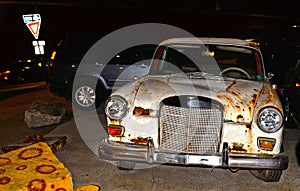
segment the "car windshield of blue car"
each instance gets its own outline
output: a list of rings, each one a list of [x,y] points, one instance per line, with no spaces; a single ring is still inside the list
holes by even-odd
[[[150,74],[167,75],[181,75],[183,74],[191,78],[197,78],[217,76],[227,78],[254,80],[261,80],[263,75],[262,63],[260,53],[256,50],[251,48],[238,46],[213,44],[204,45],[188,44],[173,44],[171,45],[159,47],[156,52],[155,59],[152,64]]]

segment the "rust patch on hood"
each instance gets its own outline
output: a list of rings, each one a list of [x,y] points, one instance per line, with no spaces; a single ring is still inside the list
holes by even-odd
[[[132,94],[134,94],[134,97],[133,99],[134,101],[137,95],[139,90],[143,83],[141,80],[135,87],[131,93]]]
[[[253,111],[255,107],[258,97],[258,95],[257,94],[253,94],[251,97],[250,103],[249,104],[249,108],[248,106],[249,109],[249,113],[251,117],[253,115]]]
[[[244,118],[240,113],[237,117],[237,122],[245,122],[245,119]]]
[[[267,98],[266,98],[264,102],[267,103],[273,102],[272,101],[274,98],[275,100],[275,95],[271,92],[270,93]]]
[[[248,122],[252,120],[253,112],[259,98],[260,93],[261,95],[261,90],[259,91],[257,87],[262,85],[252,82],[232,81],[226,88],[226,93],[222,94],[217,94],[217,97],[222,100],[223,100],[223,104],[225,108],[226,107],[228,112],[232,112],[227,114],[227,118],[235,121],[236,122]]]
[[[227,92],[230,92],[232,87],[234,87],[237,83],[237,81],[234,81],[233,83],[229,85],[226,89]]]
[[[235,92],[231,92],[234,96],[239,97],[240,94]]]
[[[134,104],[136,100],[137,101],[142,101],[147,99],[150,100],[156,100],[161,98],[164,93],[170,89],[170,88],[169,84],[162,80],[152,79],[142,79],[141,81],[137,82],[131,91],[129,96],[132,96],[132,104]]]
[[[251,97],[253,98],[251,100],[252,104],[255,104],[258,97],[257,94],[253,94]]]
[[[232,82],[226,89],[226,93],[227,92],[233,95],[239,99],[241,100],[240,93],[238,92],[233,91],[232,89],[237,85],[237,81]]]
[[[236,105],[235,104],[231,97],[226,95],[217,95],[217,97],[223,100],[225,100],[232,105]]]

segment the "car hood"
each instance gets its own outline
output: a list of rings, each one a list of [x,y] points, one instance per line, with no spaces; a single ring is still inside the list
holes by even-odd
[[[231,122],[242,122],[249,123],[252,121],[252,117],[257,108],[268,106],[272,106],[281,110],[281,106],[277,99],[274,99],[277,95],[271,87],[269,83],[265,81],[254,81],[238,79],[225,79],[221,78],[217,79],[194,79],[165,76],[146,76],[120,89],[114,93],[124,96],[127,100],[131,109],[138,107],[152,111],[152,116],[157,115],[160,107],[161,101],[168,97],[186,95],[206,97],[217,101],[223,105],[224,109],[224,120]]]

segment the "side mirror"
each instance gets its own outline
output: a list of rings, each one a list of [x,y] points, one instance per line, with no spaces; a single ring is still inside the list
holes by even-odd
[[[274,73],[270,72],[268,74],[267,72],[267,77],[269,80],[273,78],[275,75]]]

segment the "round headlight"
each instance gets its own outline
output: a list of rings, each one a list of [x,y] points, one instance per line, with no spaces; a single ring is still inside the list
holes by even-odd
[[[109,118],[113,119],[118,120],[124,117],[126,114],[128,110],[128,106],[127,102],[123,97],[119,96],[112,96],[106,101],[105,108],[105,113]]]
[[[261,110],[258,116],[258,124],[261,129],[262,130],[268,133],[272,133],[277,131],[278,130],[279,130],[283,123],[283,118],[281,113],[275,108],[268,107]]]

